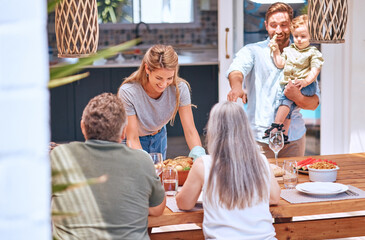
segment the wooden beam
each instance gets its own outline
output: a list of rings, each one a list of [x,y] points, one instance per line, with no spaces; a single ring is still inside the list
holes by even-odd
[[[365,236],[365,216],[361,216],[357,217],[335,218],[323,220],[316,220],[302,221],[287,223],[278,223],[274,224],[278,240],[285,239],[285,240],[294,239],[307,239],[305,240],[314,239],[326,239],[341,238],[359,236]]]
[[[149,235],[151,240],[203,240],[204,238],[203,232],[200,228],[200,230],[196,230],[178,231],[173,232],[157,233],[153,233]]]

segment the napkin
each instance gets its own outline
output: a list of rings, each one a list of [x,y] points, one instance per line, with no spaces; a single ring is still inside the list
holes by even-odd
[[[204,210],[203,209],[202,203],[197,203],[193,209],[189,210],[180,210],[177,205],[175,197],[167,197],[166,204],[167,207],[173,212],[188,212]]]

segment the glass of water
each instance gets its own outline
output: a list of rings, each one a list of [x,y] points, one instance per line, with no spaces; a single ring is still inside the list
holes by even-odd
[[[297,162],[294,160],[284,160],[283,168],[284,172],[283,179],[284,187],[287,189],[292,189],[296,186],[298,181]]]
[[[172,166],[168,166],[163,170],[162,174],[163,184],[165,191],[166,195],[171,196],[175,196],[177,192],[178,188],[178,171]]]

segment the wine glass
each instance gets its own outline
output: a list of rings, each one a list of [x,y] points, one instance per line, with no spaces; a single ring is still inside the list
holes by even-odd
[[[161,153],[149,153],[151,157],[155,167],[155,170],[158,177],[161,173],[162,173],[164,164],[163,163],[163,158]]]
[[[278,152],[283,148],[284,144],[284,139],[282,131],[278,131],[274,132],[270,132],[269,142],[269,146],[272,151],[274,152],[275,156],[276,165],[278,166],[277,158],[278,156]]]

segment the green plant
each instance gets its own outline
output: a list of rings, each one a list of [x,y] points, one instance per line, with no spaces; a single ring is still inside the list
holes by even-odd
[[[305,3],[303,7],[299,10],[300,14],[305,15],[303,14],[308,14],[308,3]]]
[[[68,169],[67,171],[61,171],[53,170],[51,171],[52,181],[52,198],[57,197],[57,194],[77,188],[82,187],[88,185],[96,184],[106,182],[107,180],[107,175],[103,175],[97,178],[91,178],[86,180],[86,181],[74,183],[67,182],[67,183],[62,182],[60,183],[58,182],[58,178],[65,175],[72,173],[72,169]],[[57,219],[68,217],[73,217],[78,215],[78,213],[72,212],[67,212],[53,211],[53,209],[51,213],[52,219],[53,222]],[[53,240],[58,240],[57,237],[53,236]]]
[[[123,51],[132,47],[138,44],[142,40],[138,38],[139,39],[134,39],[118,45],[113,46],[103,50],[99,51],[96,53],[84,58],[80,58],[78,62],[74,64],[59,64],[55,65],[50,68],[50,80],[48,86],[50,88],[58,87],[63,85],[68,84],[86,77],[90,75],[88,72],[80,74],[72,75],[78,72],[87,66],[92,64],[95,61],[102,58],[107,58],[115,55],[119,52]],[[49,13],[53,12],[58,3],[63,0],[49,0],[48,3],[47,9]]]
[[[72,170],[62,171],[53,170],[51,171],[52,183],[52,197],[54,197],[58,194],[63,192],[88,185],[106,182],[107,180],[107,175],[103,175],[97,178],[91,178],[86,180],[86,181],[74,183],[69,183],[71,182],[65,183],[58,183],[57,179],[62,176],[68,174],[72,172]],[[52,218],[59,217],[74,216],[78,214],[76,213],[64,212],[58,212],[52,211]]]
[[[104,23],[116,23],[125,15],[126,15],[123,11],[123,6],[129,3],[128,2],[127,0],[97,0],[98,12],[98,16],[100,21]]]
[[[78,62],[73,64],[59,64],[54,66],[50,68],[50,80],[48,86],[50,88],[58,87],[67,84],[81,79],[87,77],[89,74],[89,72],[75,75],[71,75],[78,72],[87,66],[92,64],[96,60],[103,58],[107,58],[115,55],[119,52],[123,51],[130,48],[130,47],[134,46],[142,40],[139,39],[135,39],[100,51],[96,53],[84,58],[80,58]]]

